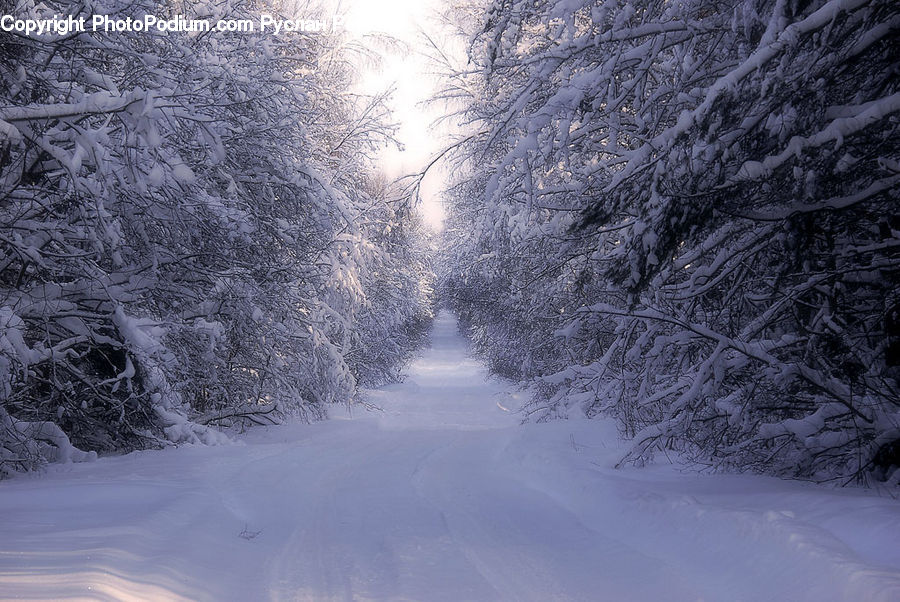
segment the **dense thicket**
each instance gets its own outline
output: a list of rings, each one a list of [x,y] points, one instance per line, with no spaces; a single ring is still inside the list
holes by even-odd
[[[81,33],[35,37],[0,32],[0,474],[82,454],[74,449],[109,452],[219,437],[208,425],[277,420],[289,414],[318,418],[328,403],[350,401],[360,380],[375,383],[390,378],[420,334],[430,312],[426,260],[418,241],[422,233],[405,200],[370,176],[369,156],[390,134],[382,104],[347,93],[354,73],[339,36],[323,34],[267,35],[149,31]],[[172,16],[190,7],[192,18],[258,18],[252,4],[239,0],[187,5],[146,0],[104,0],[100,2],[20,2],[3,10],[21,17],[91,14]]]
[[[888,477],[891,464],[900,464],[900,331],[900,215],[897,198],[900,181],[900,11],[893,0],[607,0],[496,0],[480,13],[470,44],[471,71],[457,73],[450,95],[464,97],[475,134],[457,150],[466,171],[452,191],[445,289],[496,370],[531,382],[536,395],[529,411],[536,420],[577,412],[613,414],[635,444],[628,459],[642,462],[659,449],[676,449],[711,465],[846,482]]]

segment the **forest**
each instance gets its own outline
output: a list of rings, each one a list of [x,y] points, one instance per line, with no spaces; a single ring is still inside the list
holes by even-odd
[[[526,413],[529,420],[552,420],[574,415],[612,415],[633,445],[623,462],[643,463],[671,449],[713,469],[745,470],[847,484],[900,477],[893,468],[900,464],[900,203],[900,46],[897,42],[900,8],[892,1],[710,0],[593,2],[497,0],[471,25],[470,70],[456,72],[446,93],[465,99],[464,118],[474,125],[470,137],[457,143],[464,170],[450,188],[449,244],[441,286],[494,371],[528,383],[533,396]]]
[[[900,5],[888,0],[454,0],[443,8],[467,52],[461,63],[432,51],[442,85],[434,101],[445,107],[456,134],[436,158],[453,166],[443,198],[448,213],[442,232],[432,232],[421,220],[416,179],[392,180],[379,169],[378,149],[393,143],[396,124],[385,95],[362,95],[352,90],[371,49],[341,35],[296,31],[286,38],[258,32],[74,32],[38,36],[0,30],[0,477],[62,461],[195,442],[216,443],[227,429],[327,417],[329,406],[366,403],[358,391],[398,380],[401,368],[422,346],[437,306],[449,307],[494,374],[518,382],[528,400],[519,418],[528,422],[612,417],[629,446],[620,466],[677,453],[698,470],[747,471],[847,485],[900,484]],[[268,0],[216,0],[180,3],[150,0],[3,0],[1,12],[49,19],[55,15],[152,14],[161,18],[257,19],[260,11],[288,9]]]
[[[362,49],[344,46],[338,37],[296,33],[302,40],[240,34],[192,35],[188,33],[103,32],[35,39],[7,32],[0,39],[0,170],[0,308],[0,472],[9,473],[72,457],[222,439],[217,426],[276,423],[290,417],[321,419],[330,404],[350,403],[359,384],[376,385],[395,377],[395,368],[413,351],[429,320],[433,296],[424,234],[407,190],[381,176],[371,160],[375,148],[392,137],[384,98],[361,98],[346,91]],[[174,14],[175,4],[106,0],[94,4],[94,12]],[[19,3],[16,10],[49,16],[86,10],[79,2]],[[219,17],[249,16],[252,2],[197,5]]]

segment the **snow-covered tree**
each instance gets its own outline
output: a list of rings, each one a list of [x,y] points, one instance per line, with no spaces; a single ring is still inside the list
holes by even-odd
[[[382,99],[352,97],[346,90],[354,75],[340,36],[303,33],[284,38],[251,34],[111,31],[35,37],[0,32],[0,334],[0,472],[32,467],[47,459],[75,458],[66,446],[106,452],[220,437],[209,425],[276,420],[293,413],[309,418],[322,417],[326,403],[351,401],[358,381],[354,366],[391,374],[430,311],[424,264],[407,261],[418,236],[386,240],[385,232],[413,229],[410,215],[395,210],[385,197],[356,190],[370,168],[372,150],[391,136]],[[179,5],[149,1],[104,0],[87,5],[73,2],[19,2],[11,12],[24,17],[103,14],[172,16],[188,8],[198,19],[257,18],[259,6],[239,0]],[[358,333],[373,327],[359,316],[370,314],[387,326],[380,334],[388,351],[358,349]],[[407,283],[389,307],[373,302],[383,277]]]
[[[845,481],[886,475],[900,430],[896,351],[900,230],[896,218],[900,173],[897,8],[891,1],[690,0],[663,3],[637,0],[594,2],[498,0],[489,4],[471,42],[472,71],[458,74],[455,89],[469,94],[468,116],[482,127],[459,149],[469,168],[451,217],[451,273],[445,286],[476,334],[478,345],[504,370],[535,383],[533,411],[540,418],[574,411],[614,413],[636,444],[629,458],[643,461],[658,447],[676,448],[715,465]],[[474,283],[478,297],[465,296]]]

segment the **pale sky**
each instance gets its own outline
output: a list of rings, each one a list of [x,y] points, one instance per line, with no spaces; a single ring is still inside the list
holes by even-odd
[[[424,30],[434,38],[440,38],[436,23],[432,16],[442,3],[437,0],[342,0],[339,5],[347,11],[348,29],[356,34],[386,33],[408,45],[409,52],[385,54],[381,71],[371,71],[361,82],[361,90],[367,93],[376,93],[394,84],[395,91],[391,105],[394,112],[394,119],[400,126],[397,137],[404,147],[403,152],[393,147],[382,152],[383,167],[389,177],[397,177],[421,171],[429,158],[442,147],[442,134],[431,124],[440,112],[435,108],[427,109],[420,104],[430,97],[437,83],[430,74],[426,59],[416,53],[420,48],[419,30]],[[443,175],[436,169],[423,181],[421,210],[427,223],[437,229],[441,227],[443,212],[438,195],[443,186]]]

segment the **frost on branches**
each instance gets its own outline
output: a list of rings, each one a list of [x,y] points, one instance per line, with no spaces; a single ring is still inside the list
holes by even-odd
[[[498,370],[533,383],[532,418],[545,419],[576,412],[613,414],[635,444],[627,460],[643,462],[657,450],[675,449],[710,465],[847,483],[900,478],[900,389],[900,198],[900,45],[896,44],[900,11],[893,0],[649,1],[494,0],[471,31],[470,72],[456,72],[451,94],[464,97],[476,133],[456,150],[467,172],[454,187],[444,285],[478,344]]]
[[[286,38],[223,34],[105,32],[31,38],[0,32],[0,322],[0,475],[57,460],[87,459],[91,452],[113,452],[190,441],[214,441],[222,436],[210,426],[273,422],[291,414],[310,419],[322,416],[326,404],[351,401],[358,383],[388,379],[418,339],[430,314],[430,293],[418,226],[406,202],[369,175],[371,150],[391,135],[381,100],[352,98],[345,92],[353,74],[338,37],[302,33]],[[176,7],[166,2],[103,0],[90,6],[93,13],[166,15]],[[16,13],[40,18],[85,11],[83,3],[18,3]],[[217,19],[247,17],[250,5],[240,0],[207,3],[202,9]]]

